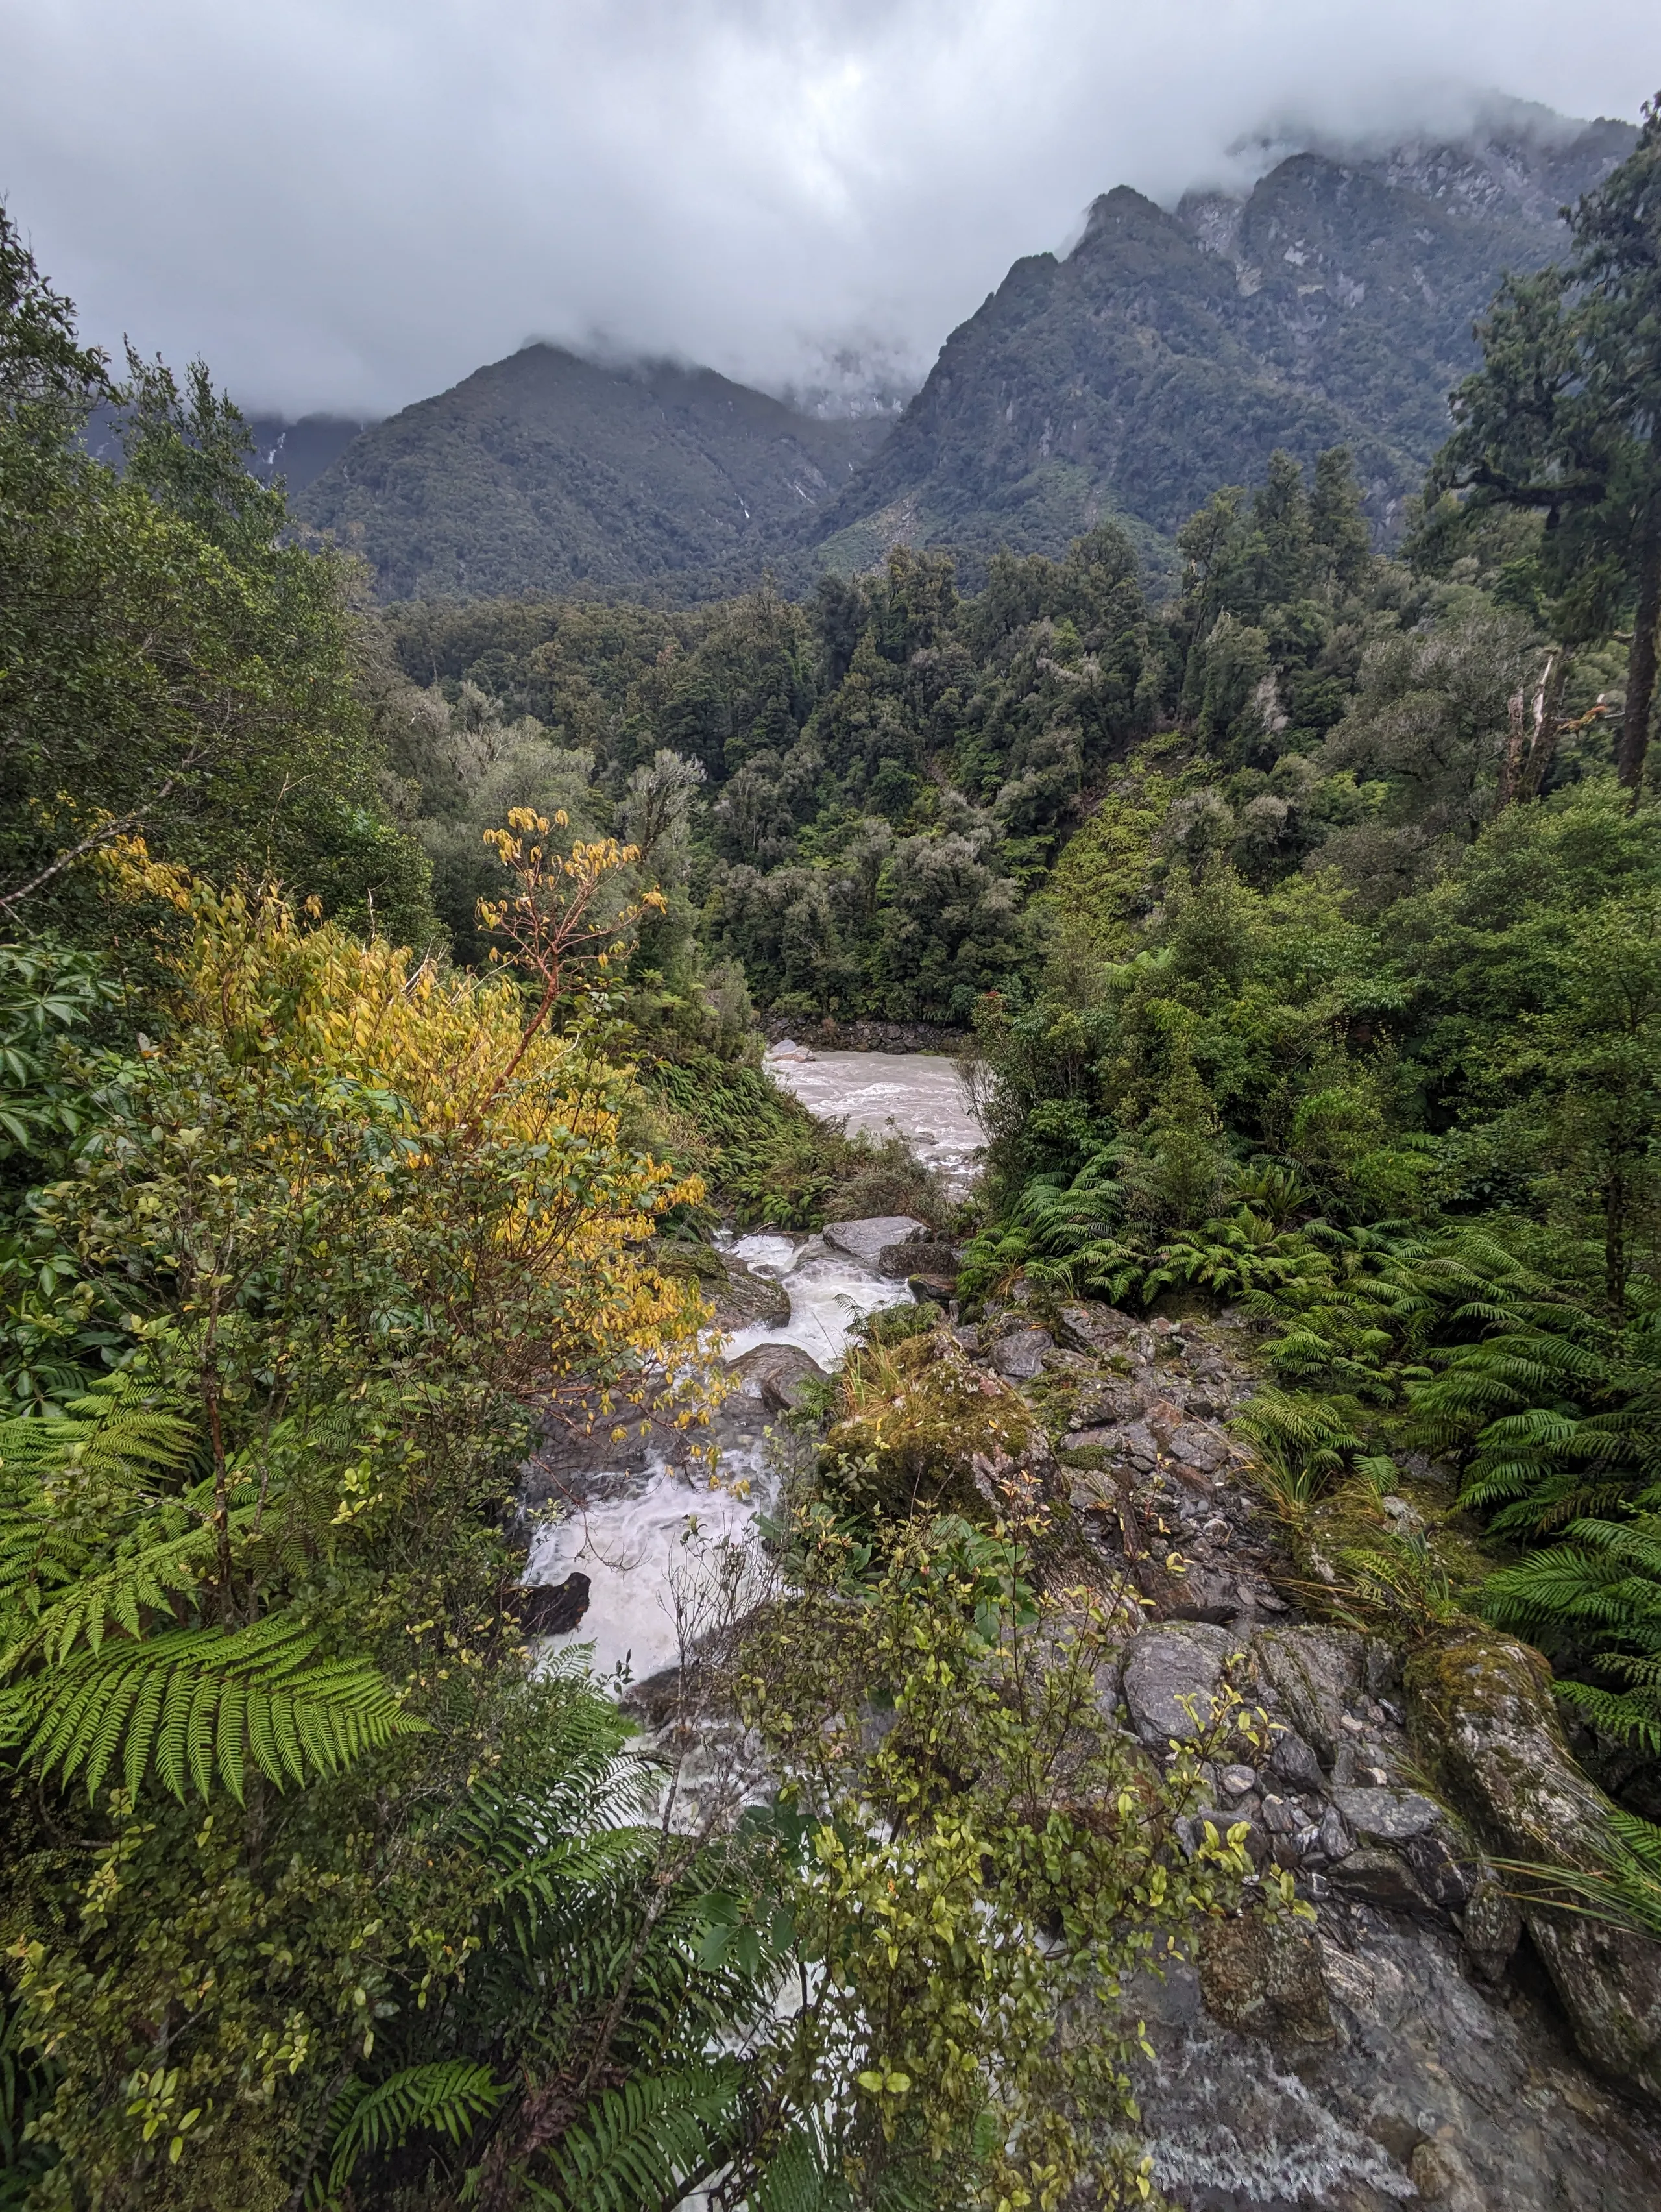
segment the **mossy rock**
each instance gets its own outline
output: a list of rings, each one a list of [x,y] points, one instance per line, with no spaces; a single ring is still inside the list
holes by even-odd
[[[824,1442],[823,1465],[827,1485],[894,1518],[921,1511],[954,1511],[984,1523],[1031,1509],[1043,1491],[1053,1462],[1044,1430],[1015,1390],[969,1361],[948,1330],[940,1330],[902,1342],[887,1354],[879,1368],[861,1360],[850,1381],[872,1393],[831,1428]]]
[[[1609,1799],[1578,1769],[1565,1747],[1551,1697],[1549,1666],[1539,1653],[1508,1638],[1470,1627],[1426,1643],[1408,1659],[1405,1678],[1416,1744],[1498,1860],[1595,1874],[1610,1863],[1615,1848]],[[1661,1945],[1581,1913],[1524,1899],[1522,1916],[1569,2015],[1579,2048],[1598,2069],[1653,2106],[1661,2106]]]

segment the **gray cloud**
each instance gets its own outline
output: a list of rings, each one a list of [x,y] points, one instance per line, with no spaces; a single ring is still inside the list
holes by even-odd
[[[771,387],[836,380],[839,351],[915,376],[1018,254],[1062,246],[1092,195],[1122,180],[1164,198],[1241,173],[1230,146],[1267,130],[1351,134],[1459,125],[1488,87],[1579,114],[1635,112],[1661,80],[1661,17],[1649,0],[0,0],[0,187],[52,276],[76,298],[88,336],[183,359],[198,351],[248,405],[385,412],[535,337],[691,357]]]

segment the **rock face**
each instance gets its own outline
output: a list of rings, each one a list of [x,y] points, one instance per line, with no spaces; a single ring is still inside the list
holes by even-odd
[[[977,1370],[1020,1462],[1072,1542],[1062,1574],[1135,1591],[1133,1630],[1099,1692],[1154,1760],[1214,1722],[1183,1847],[1197,1845],[1201,1821],[1244,1829],[1247,1854],[1262,1875],[1289,1875],[1314,1921],[1269,1920],[1255,1912],[1208,1926],[1196,1962],[1138,1995],[1156,2054],[1137,2082],[1159,2185],[1185,2212],[1374,2212],[1423,2201],[1458,2212],[1652,2212],[1661,2197],[1661,1947],[1517,1899],[1496,1858],[1595,1864],[1606,1834],[1607,1802],[1572,1763],[1555,1725],[1543,1661],[1503,1638],[1468,1635],[1404,1656],[1377,1638],[1300,1619],[1297,1574],[1257,1506],[1226,1424],[1252,1388],[1241,1336],[1226,1322],[1141,1322],[1099,1304],[1047,1309],[1021,1297],[948,1336],[965,1376],[961,1422],[973,1424]],[[1057,1445],[1052,1462],[1011,1423],[1019,1405]]]
[[[1610,1841],[1607,1801],[1568,1759],[1550,1705],[1545,1663],[1526,1647],[1498,1636],[1478,1636],[1418,1654],[1409,1673],[1415,1711],[1423,1737],[1435,1748],[1445,1779],[1485,1838],[1508,1858],[1591,1871],[1607,1860]],[[1524,1905],[1524,1919],[1571,2019],[1581,2049],[1599,2069],[1661,2105],[1661,1947],[1586,1917]]]

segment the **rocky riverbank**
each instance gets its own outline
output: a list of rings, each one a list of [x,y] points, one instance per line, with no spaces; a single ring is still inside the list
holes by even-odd
[[[1269,1723],[1262,1743],[1242,1735],[1215,1746],[1191,1822],[1241,1828],[1256,1867],[1290,1871],[1312,1917],[1297,1927],[1244,1916],[1210,1926],[1196,1961],[1142,1992],[1154,2054],[1139,2086],[1159,2181],[1189,2212],[1276,2212],[1294,2205],[1365,2212],[1422,2200],[1463,2212],[1650,2212],[1661,2184],[1661,1947],[1514,1893],[1527,1887],[1498,1862],[1547,1860],[1591,1867],[1608,1841],[1608,1802],[1568,1756],[1539,1656],[1459,1616],[1406,1633],[1342,1625],[1344,1603],[1263,1505],[1229,1422],[1254,1389],[1250,1327],[1238,1318],[1142,1322],[1095,1304],[1043,1307],[1019,1297],[972,1327],[944,1327],[898,1349],[894,1395],[831,1430],[826,1450],[857,1455],[891,1486],[886,1501],[1026,1516],[1037,1532],[1033,1552],[1056,1590],[1080,1582],[1119,1608],[1126,1630],[1121,1660],[1100,1692],[1151,1760],[1164,1760],[1232,1691]],[[1411,1498],[1386,1492],[1376,1504],[1384,1527],[1421,1516]]]

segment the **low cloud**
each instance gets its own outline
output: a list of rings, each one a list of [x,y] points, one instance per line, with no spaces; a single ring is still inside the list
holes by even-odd
[[[88,335],[182,360],[198,352],[249,406],[385,413],[535,337],[701,361],[770,388],[847,392],[912,381],[1017,255],[1063,246],[1093,195],[1123,180],[1168,200],[1192,184],[1239,181],[1262,139],[1459,129],[1491,89],[1580,115],[1635,113],[1661,81],[1661,24],[1652,0],[268,0],[259,9],[210,0],[0,0],[0,186],[50,274],[76,297]]]

